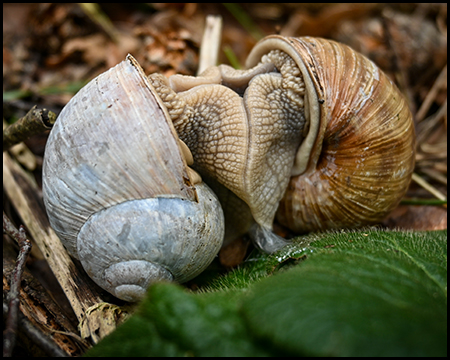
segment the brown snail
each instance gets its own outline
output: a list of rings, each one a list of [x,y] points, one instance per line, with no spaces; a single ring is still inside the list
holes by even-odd
[[[209,68],[197,78],[175,75],[166,80],[157,75],[149,76],[168,110],[180,137],[192,151],[196,167],[202,175],[210,177],[230,190],[247,204],[257,225],[251,231],[257,243],[268,252],[284,244],[270,233],[275,215],[280,223],[299,233],[334,228],[359,226],[378,222],[396,206],[406,191],[414,168],[414,149],[415,135],[412,117],[405,100],[399,90],[375,64],[347,46],[333,41],[311,37],[295,38],[279,36],[269,36],[259,42],[252,50],[247,61],[248,70],[235,70],[225,65]],[[228,211],[224,205],[227,221],[237,210]],[[250,225],[249,220],[244,227],[247,231]]]
[[[166,111],[136,61],[129,55],[125,61],[94,79],[76,94],[61,112],[47,142],[43,170],[43,196],[50,223],[70,253],[80,260],[88,275],[100,286],[121,299],[135,301],[141,298],[150,284],[159,280],[187,281],[202,272],[212,261],[222,245],[224,230],[223,212],[215,195],[187,165],[192,163],[191,154],[185,145],[180,142]]]

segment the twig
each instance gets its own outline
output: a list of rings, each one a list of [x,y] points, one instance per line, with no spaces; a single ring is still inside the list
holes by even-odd
[[[55,357],[67,357],[67,354],[63,351],[43,333],[38,329],[30,323],[30,322],[26,317],[19,313],[18,320],[19,326],[29,339],[39,346],[47,355]],[[7,313],[8,309],[7,305],[3,302],[3,314]]]
[[[436,97],[440,89],[446,85],[447,81],[447,66],[446,64],[440,73],[426,97],[422,103],[416,115],[417,122],[422,121],[425,117],[432,104]]]
[[[221,16],[215,16],[209,15],[206,19],[206,26],[204,32],[200,49],[200,53],[199,66],[198,70],[197,75],[201,74],[205,69],[211,66],[215,66],[217,64],[219,48],[221,42],[222,20]]]
[[[11,280],[10,290],[8,298],[9,302],[9,310],[4,333],[3,354],[4,357],[10,357],[14,348],[17,331],[19,307],[19,288],[24,267],[29,253],[31,249],[31,242],[26,237],[25,231],[22,225],[18,231],[8,218],[4,212],[3,215],[3,231],[15,239],[18,243],[20,247],[19,253]]]
[[[431,168],[421,168],[421,172],[426,175],[430,178],[446,186],[447,186],[447,178],[443,173],[442,171],[439,171],[439,169]]]
[[[79,5],[86,15],[95,23],[102,28],[107,35],[116,43],[119,43],[120,39],[119,33],[107,15],[101,10],[100,6],[96,3],[79,3]]]
[[[3,175],[5,192],[27,227],[36,244],[41,250],[67,297],[78,320],[81,321],[86,318],[86,310],[95,304],[104,302],[101,291],[85,273],[79,270],[70,257],[57,236],[51,228],[48,219],[42,211],[43,205],[38,195],[38,190],[35,183],[31,182],[22,168],[15,163],[6,151],[3,155]],[[92,333],[94,337],[96,329],[92,328]],[[90,326],[90,318],[87,319]]]
[[[46,109],[38,109],[35,105],[26,115],[13,124],[4,129],[3,134],[3,151],[7,150],[12,146],[25,140],[32,136],[43,132],[43,131],[51,129],[56,120],[56,114]]]
[[[393,26],[393,15],[391,11],[385,10],[382,14],[382,19],[383,27],[385,31],[385,36],[394,57],[394,62],[397,72],[398,76],[399,86],[403,91],[407,98],[408,104],[415,119],[416,110],[416,106],[414,100],[409,84],[409,77],[403,62],[399,53],[398,48],[404,45],[395,41],[392,35]]]
[[[423,120],[418,123],[417,130],[416,143],[423,147],[423,143],[425,143],[428,138],[432,137],[432,133],[436,131],[441,132],[444,130],[440,127],[438,127],[442,122],[445,128],[446,127],[445,122],[446,124],[447,108],[447,98],[444,102],[440,107],[435,113],[429,116],[424,120]]]
[[[409,199],[403,198],[405,199],[402,199],[400,204],[405,205],[420,205],[435,206],[446,205],[448,201],[444,200],[432,199],[410,198],[407,198]]]
[[[422,178],[417,174],[413,172],[412,176],[412,180],[416,182],[419,185],[432,194],[438,199],[443,201],[445,200],[446,201],[447,200],[446,196]]]

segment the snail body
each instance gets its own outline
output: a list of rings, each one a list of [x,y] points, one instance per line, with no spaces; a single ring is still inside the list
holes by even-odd
[[[343,227],[354,227],[378,222],[396,206],[406,191],[414,168],[414,148],[415,136],[411,113],[400,91],[374,63],[347,46],[333,41],[313,37],[293,38],[273,35],[261,40],[252,50],[247,61],[248,70],[236,70],[224,65],[207,69],[197,78],[175,75],[166,80],[154,75],[149,76],[160,96],[166,105],[179,135],[192,151],[197,171],[231,191],[245,203],[256,223],[251,229],[249,221],[243,231],[250,230],[260,247],[269,252],[285,244],[271,233],[273,218],[297,233]],[[224,206],[226,218],[232,218],[235,210],[228,211]]]
[[[43,168],[43,196],[50,223],[70,253],[80,260],[87,273],[98,285],[120,298],[130,301],[139,300],[152,282],[162,280],[186,281],[198,275],[214,258],[222,245],[224,229],[223,213],[215,195],[194,171],[186,165],[191,162],[189,150],[181,143],[163,106],[136,61],[129,55],[126,60],[93,80],[76,94],[61,112],[47,142]]]

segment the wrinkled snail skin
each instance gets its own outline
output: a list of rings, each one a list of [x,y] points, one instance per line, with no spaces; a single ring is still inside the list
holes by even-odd
[[[256,223],[262,230],[255,228],[254,234],[267,234],[284,245],[285,241],[275,236],[271,231],[276,209],[289,180],[297,148],[301,143],[306,122],[303,111],[304,101],[304,84],[295,63],[284,54],[272,53],[263,58],[263,63],[247,71],[239,71],[223,65],[208,69],[198,78],[174,75],[168,80],[159,75],[153,74],[149,78],[166,106],[180,137],[191,150],[195,161],[195,168],[203,175],[210,177],[227,188],[246,203]],[[236,209],[225,208],[226,224],[236,219]],[[250,221],[240,233],[244,233],[253,228]],[[223,203],[223,190],[217,194]],[[268,252],[266,245],[258,244],[262,248]],[[266,243],[272,243],[267,239],[261,239]]]
[[[191,162],[189,151],[180,141],[164,107],[136,61],[129,55],[126,60],[96,78],[77,93],[61,112],[47,142],[43,168],[43,189],[44,201],[51,225],[69,252],[80,260],[88,275],[100,286],[117,297],[129,301],[140,300],[151,283],[162,280],[187,281],[202,272],[216,256],[222,244],[224,233],[223,213],[217,198],[196,173],[186,165]]]
[[[156,74],[149,77],[165,105],[180,137],[192,151],[196,169],[227,188],[246,203],[257,225],[249,229],[262,249],[270,252],[286,243],[271,232],[275,215],[280,223],[299,233],[332,228],[353,227],[378,222],[396,206],[406,191],[414,168],[415,133],[411,114],[401,92],[374,63],[345,45],[332,41],[313,37],[293,38],[274,35],[261,40],[252,50],[247,61],[248,70],[236,70],[224,65],[210,68],[198,77],[175,75],[168,79]],[[234,210],[224,207],[226,219],[233,219]],[[250,228],[248,221],[243,232]]]

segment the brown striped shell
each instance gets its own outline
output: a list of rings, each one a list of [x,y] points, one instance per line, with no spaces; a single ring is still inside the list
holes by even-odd
[[[293,58],[302,72],[306,87],[306,95],[309,108],[305,110],[309,123],[309,132],[298,150],[291,178],[277,212],[277,221],[297,232],[304,232],[334,228],[353,227],[379,222],[396,206],[407,190],[414,167],[415,132],[411,114],[404,98],[398,89],[382,71],[372,62],[346,45],[324,39],[308,37],[300,38],[288,38],[280,36],[271,36],[258,43],[249,56],[248,66],[254,66],[262,55],[274,49],[282,50]]]

